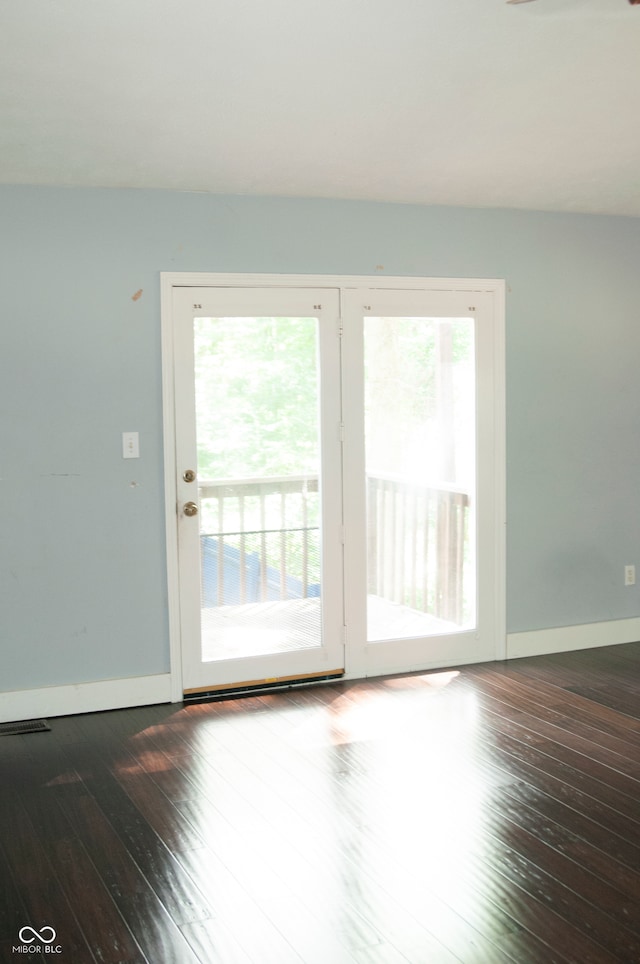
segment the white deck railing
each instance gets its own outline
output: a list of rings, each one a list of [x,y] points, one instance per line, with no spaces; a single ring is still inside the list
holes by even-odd
[[[468,537],[469,494],[461,489],[445,485],[429,486],[378,473],[367,478],[368,558],[367,562],[368,588],[369,593],[458,624],[463,621],[464,603],[464,570],[466,541]]]
[[[207,594],[208,606],[318,596],[320,583],[319,498],[318,477],[302,475],[244,480],[202,481],[199,486],[203,527],[203,594]],[[468,536],[469,496],[464,490],[446,486],[426,486],[378,473],[367,478],[367,515],[368,535],[367,584],[369,593],[458,624],[463,619],[465,550]]]

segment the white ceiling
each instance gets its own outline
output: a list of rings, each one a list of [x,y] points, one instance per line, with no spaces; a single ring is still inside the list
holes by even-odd
[[[319,197],[640,215],[640,9],[623,0],[545,0],[508,6],[504,0],[18,0],[5,0],[0,11],[0,183],[133,187],[244,194]]]

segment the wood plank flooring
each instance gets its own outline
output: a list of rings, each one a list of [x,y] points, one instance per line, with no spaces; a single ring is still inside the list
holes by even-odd
[[[0,962],[59,960],[71,964],[365,964],[632,964],[640,959],[640,649],[640,644],[318,687],[221,702],[151,707],[50,720],[51,732],[0,738]]]

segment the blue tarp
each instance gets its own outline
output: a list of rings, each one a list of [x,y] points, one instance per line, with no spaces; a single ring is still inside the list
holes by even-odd
[[[261,595],[260,557],[258,553],[245,551],[244,562],[245,595],[242,599],[240,589],[241,565],[241,554],[239,548],[223,543],[223,599],[218,599],[219,539],[213,536],[202,536],[201,541],[202,583],[202,606],[206,607],[263,601]],[[274,567],[266,566],[266,600],[281,600],[281,585],[280,570]],[[286,599],[303,598],[303,581],[287,574],[285,579]],[[307,586],[307,597],[318,597],[320,593],[320,583],[314,583]]]

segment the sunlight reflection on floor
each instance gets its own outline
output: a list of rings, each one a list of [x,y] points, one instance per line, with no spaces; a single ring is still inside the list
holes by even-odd
[[[189,735],[190,774],[199,792],[179,806],[206,846],[213,848],[228,868],[250,882],[252,896],[295,903],[308,887],[317,896],[327,928],[359,940],[374,942],[396,918],[398,910],[389,905],[389,893],[400,894],[407,909],[442,939],[459,927],[460,915],[471,922],[483,915],[488,900],[478,885],[478,865],[490,810],[491,785],[483,773],[479,707],[475,694],[464,686],[461,671],[439,671],[324,689],[322,694],[303,689],[292,700],[273,695],[246,704],[250,712],[242,712],[243,703],[194,705],[175,712],[168,730]],[[151,750],[140,757],[146,771],[164,768],[163,758]],[[367,907],[369,921],[375,921],[375,930],[351,909]],[[384,892],[376,882],[386,880]]]

